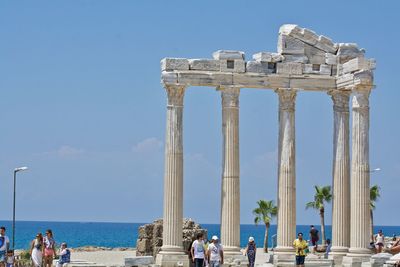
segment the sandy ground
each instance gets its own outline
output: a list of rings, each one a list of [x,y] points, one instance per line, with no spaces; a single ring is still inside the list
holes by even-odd
[[[108,266],[124,266],[124,257],[133,257],[136,255],[134,250],[129,250],[127,251],[101,251],[79,252],[73,252],[71,255],[71,259],[74,261],[81,260],[85,261],[92,262]],[[263,250],[259,248],[257,251],[256,260],[256,264],[261,264],[266,263],[267,259],[267,254],[263,253]]]

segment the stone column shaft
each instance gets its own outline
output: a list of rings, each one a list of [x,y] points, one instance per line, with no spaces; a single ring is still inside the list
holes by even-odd
[[[332,171],[333,183],[333,200],[332,223],[332,242],[331,255],[336,254],[344,256],[348,251],[350,244],[350,178],[349,133],[349,103],[350,91],[334,91],[329,93],[331,96],[333,101],[334,123],[333,146],[333,166]]]
[[[351,232],[350,247],[348,256],[367,256],[371,253],[368,248],[370,239],[369,233],[370,221],[370,181],[369,158],[369,100],[370,88],[353,89],[352,106],[353,114],[352,137],[351,191],[351,221],[350,230]]]
[[[224,246],[224,250],[227,254],[231,253],[235,254],[240,253],[240,177],[239,150],[239,98],[240,88],[232,87],[220,87],[222,99],[222,124],[223,146],[222,178],[221,197],[221,241]]]
[[[166,133],[165,150],[165,162],[164,185],[164,204],[163,227],[163,245],[161,249],[161,253],[183,254],[182,239],[183,205],[183,129],[182,125],[183,109],[183,101],[185,88],[181,86],[167,86],[166,89],[168,97]]]
[[[296,190],[295,167],[295,107],[296,91],[285,89],[280,89],[276,90],[279,96],[279,120],[278,163],[278,208],[277,243],[277,247],[275,251],[279,253],[292,252],[293,250],[292,245],[296,235]]]

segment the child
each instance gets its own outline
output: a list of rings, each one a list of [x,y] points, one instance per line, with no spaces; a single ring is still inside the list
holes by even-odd
[[[6,267],[14,267],[14,260],[15,262],[14,252],[13,250],[9,250],[7,251],[6,260]]]

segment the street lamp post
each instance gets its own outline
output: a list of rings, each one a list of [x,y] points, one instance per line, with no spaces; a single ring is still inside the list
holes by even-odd
[[[14,169],[14,185],[13,202],[13,215],[12,232],[12,250],[16,249],[15,248],[15,219],[16,201],[16,176],[17,172],[24,171],[28,169],[27,167],[20,167]]]

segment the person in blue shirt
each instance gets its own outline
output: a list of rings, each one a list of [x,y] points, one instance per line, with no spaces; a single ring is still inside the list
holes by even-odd
[[[67,247],[67,245],[65,242],[61,244],[59,255],[59,261],[57,263],[57,267],[62,267],[64,264],[69,263],[70,263],[71,252],[70,251]]]

